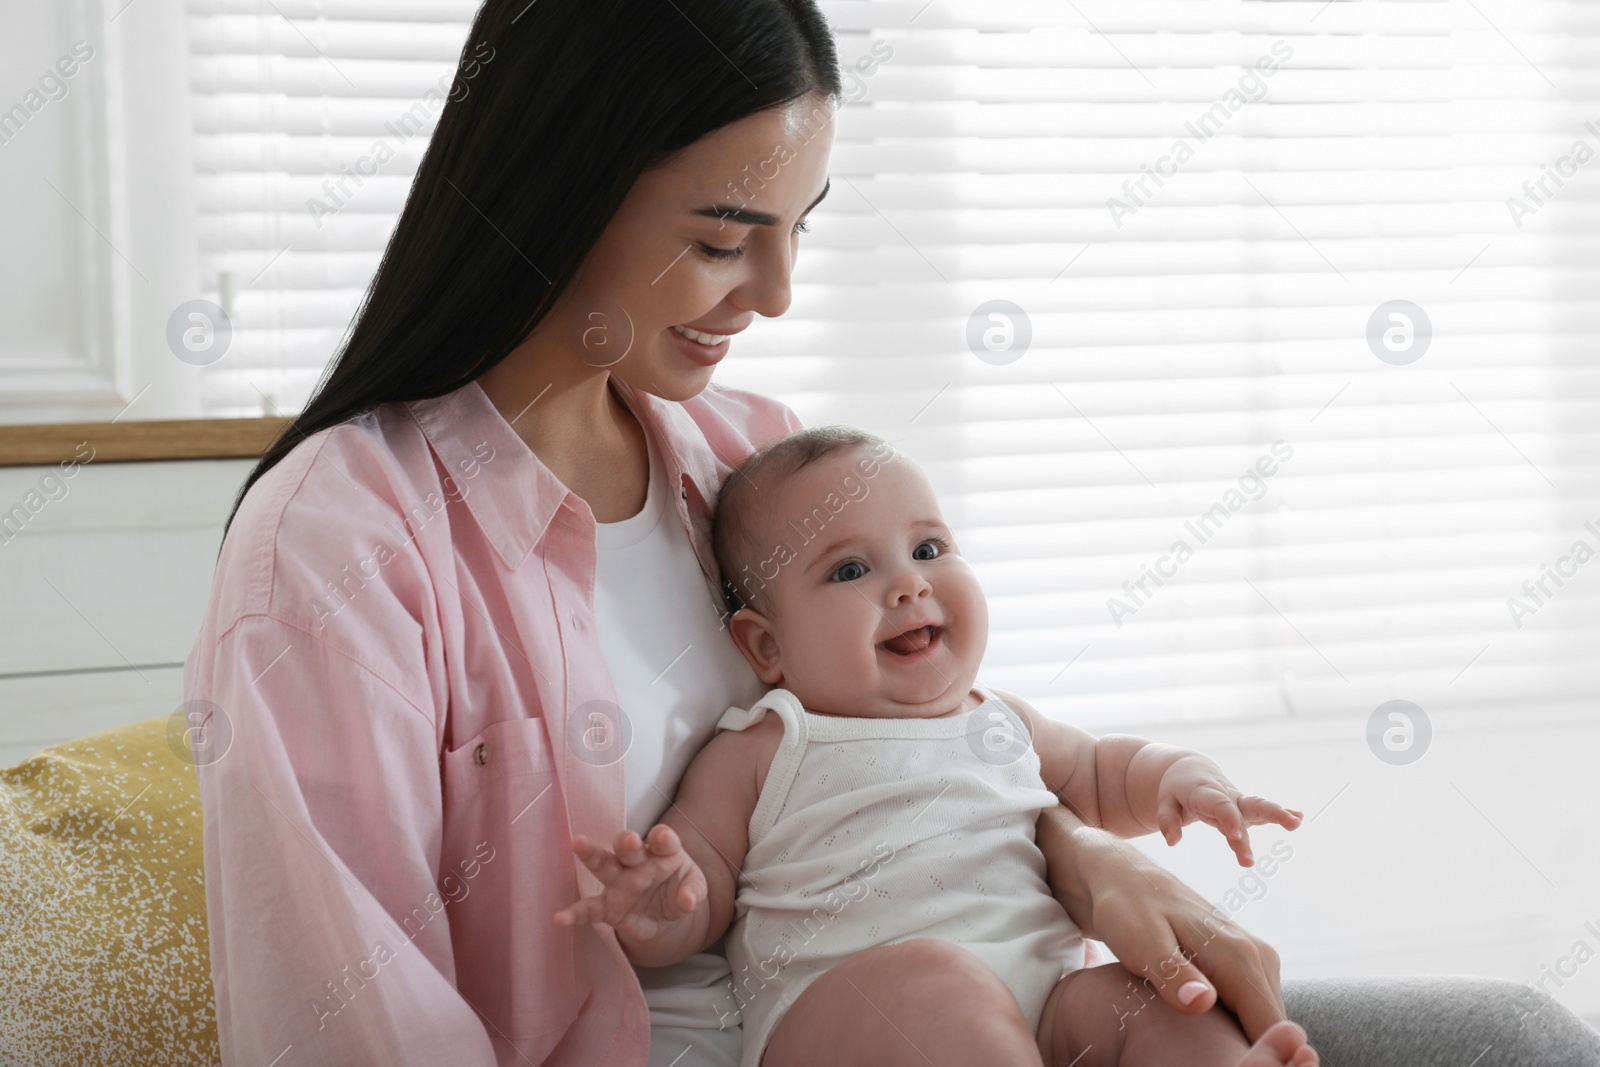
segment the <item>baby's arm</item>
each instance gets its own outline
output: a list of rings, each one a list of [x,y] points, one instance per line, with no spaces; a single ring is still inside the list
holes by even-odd
[[[1128,838],[1159,829],[1170,846],[1180,840],[1183,826],[1198,819],[1216,827],[1227,839],[1244,867],[1253,864],[1247,827],[1271,822],[1292,830],[1300,824],[1301,813],[1261,798],[1241,794],[1210,759],[1194,751],[1126,735],[1110,735],[1097,739],[1079,727],[1046,718],[1019,696],[996,690],[997,694],[1024,717],[1040,762],[1043,782],[1087,823]]]
[[[638,966],[659,967],[676,963],[714,943],[731,924],[738,876],[748,848],[748,824],[757,802],[755,745],[757,730],[719,731],[686,768],[673,803],[643,841],[631,830],[618,833],[614,852],[597,848],[580,834],[573,839],[573,850],[603,884],[602,891],[556,913],[553,921],[563,926],[585,921],[611,924],[628,958]]]

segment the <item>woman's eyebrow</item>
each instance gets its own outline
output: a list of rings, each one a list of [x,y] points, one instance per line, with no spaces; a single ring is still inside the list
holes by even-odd
[[[777,217],[769,213],[750,210],[746,208],[719,204],[715,204],[694,209],[693,214],[746,225],[775,226],[778,222]],[[826,196],[831,188],[831,177],[821,192],[801,214],[801,218],[810,213]]]

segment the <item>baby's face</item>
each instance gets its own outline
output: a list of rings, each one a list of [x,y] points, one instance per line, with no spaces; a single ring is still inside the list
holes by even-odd
[[[759,592],[754,605],[735,614],[729,623],[734,639],[764,682],[792,690],[810,711],[848,716],[902,718],[939,716],[964,705],[987,644],[987,608],[974,574],[957,549],[930,484],[918,468],[896,453],[865,478],[858,463],[872,454],[860,448],[827,456],[789,478],[779,489],[769,510],[759,518],[766,578],[776,565],[777,573]]]

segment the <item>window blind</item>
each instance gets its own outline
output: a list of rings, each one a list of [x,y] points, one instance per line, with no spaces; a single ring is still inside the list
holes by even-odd
[[[1600,392],[1592,345],[1593,154],[1600,149],[1600,113],[1585,105],[1600,18],[1577,2],[1345,3],[836,0],[823,4],[851,73],[831,169],[834,188],[803,241],[790,313],[743,334],[717,380],[783,398],[810,424],[845,421],[882,433],[925,464],[990,597],[991,635],[982,680],[1024,694],[1047,713],[1101,727],[1187,719],[1359,716],[1400,697],[1435,715],[1478,706],[1520,717],[1593,704],[1600,688],[1593,652],[1600,611],[1600,486],[1594,459]],[[191,0],[203,274],[234,320],[233,347],[207,374],[206,401],[217,415],[296,410],[337,344],[391,228],[427,134],[403,124],[452,73],[475,5],[444,0]],[[324,215],[306,205],[382,141],[393,153]]]
[[[205,369],[203,403],[211,415],[292,414],[300,409],[338,345],[377,264],[450,87],[476,4],[454,0],[340,0],[193,0],[188,8],[200,237],[200,275],[205,296],[224,308],[234,329],[225,355]]]

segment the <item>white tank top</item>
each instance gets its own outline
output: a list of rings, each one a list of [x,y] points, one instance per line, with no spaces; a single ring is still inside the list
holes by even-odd
[[[1007,984],[1035,1028],[1049,992],[1066,971],[1084,966],[1082,935],[1048,889],[1045,858],[1034,842],[1038,813],[1059,803],[1040,778],[1039,760],[1019,715],[989,690],[978,688],[984,703],[969,712],[929,719],[845,717],[808,713],[793,693],[780,687],[748,709],[729,708],[719,726],[744,730],[772,711],[783,721],[784,732],[749,825],[749,850],[738,881],[733,925],[725,938],[734,998],[742,1009],[745,1067],[755,1067],[778,1020],[805,988],[838,962],[868,948],[924,936],[952,941],[974,952]]]
[[[717,721],[728,708],[748,706],[766,690],[722,628],[716,601],[675,511],[674,493],[660,455],[650,448],[650,477],[646,503],[638,514],[618,522],[597,524],[596,623],[601,649],[633,737],[624,755],[625,825],[643,836],[664,814],[690,761],[715,732]],[[726,984],[728,968],[720,943],[669,968],[637,968],[654,1025],[706,1026],[735,1025],[715,1008],[716,991]]]

